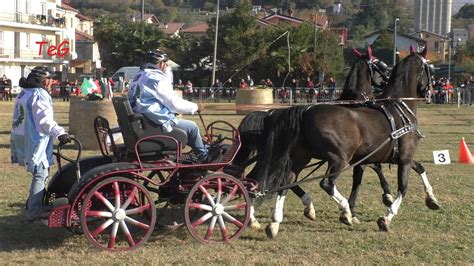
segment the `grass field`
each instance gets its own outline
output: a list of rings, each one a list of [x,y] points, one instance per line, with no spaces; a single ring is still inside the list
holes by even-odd
[[[285,207],[285,217],[280,229],[280,233],[276,239],[268,239],[263,231],[246,230],[240,238],[225,245],[203,245],[194,240],[184,228],[173,231],[156,230],[144,246],[135,251],[119,253],[99,252],[81,235],[74,235],[64,228],[50,229],[40,224],[28,224],[24,218],[24,208],[31,177],[24,169],[9,163],[9,134],[13,104],[9,102],[0,102],[0,168],[0,264],[69,264],[73,263],[96,264],[209,264],[428,264],[474,264],[474,202],[473,198],[474,184],[474,165],[458,164],[459,141],[464,137],[474,153],[474,107],[463,107],[459,109],[452,105],[423,105],[418,108],[419,128],[426,137],[421,142],[415,158],[426,166],[429,179],[442,208],[437,211],[429,210],[424,204],[425,195],[421,179],[412,171],[407,196],[402,203],[399,213],[392,222],[390,234],[379,232],[375,220],[387,211],[381,201],[382,190],[373,171],[367,171],[362,184],[357,210],[361,224],[351,227],[338,223],[339,212],[334,201],[320,189],[317,182],[303,184],[303,188],[311,193],[317,211],[317,221],[309,221],[303,215],[303,206],[293,194],[289,193]],[[223,119],[237,125],[243,116],[209,109],[203,117],[207,123],[219,119]],[[433,165],[432,150],[449,150],[453,163],[449,165]],[[68,127],[68,102],[55,102],[56,118],[63,126]],[[269,222],[273,200],[260,205],[257,211],[257,217],[263,225]],[[351,179],[348,171],[338,179],[338,188],[347,197],[350,191]],[[384,170],[392,186],[392,191],[396,191],[396,167],[385,166]],[[98,154],[98,151],[87,151],[84,156]],[[198,117],[185,117],[200,123]]]

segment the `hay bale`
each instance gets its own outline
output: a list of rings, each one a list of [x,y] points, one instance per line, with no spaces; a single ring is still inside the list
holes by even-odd
[[[273,105],[273,89],[240,89],[236,91],[236,102],[235,100],[236,106],[237,114],[245,114],[257,110],[261,110],[266,105]]]
[[[107,119],[111,127],[117,126],[117,118],[112,102],[107,100],[99,101],[91,101],[78,97],[71,97],[70,101],[69,124],[69,133],[73,135],[81,141],[84,149],[91,150],[99,149],[94,129],[94,120],[97,116],[101,116]]]

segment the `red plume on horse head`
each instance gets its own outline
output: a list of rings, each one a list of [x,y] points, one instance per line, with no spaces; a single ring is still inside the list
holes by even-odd
[[[368,60],[372,60],[372,50],[370,44],[367,48],[367,56]]]
[[[410,46],[410,54],[412,54],[416,53],[415,49],[411,44]]]
[[[360,59],[361,57],[362,59],[362,54],[357,48],[353,48],[353,50],[352,50],[355,56]]]

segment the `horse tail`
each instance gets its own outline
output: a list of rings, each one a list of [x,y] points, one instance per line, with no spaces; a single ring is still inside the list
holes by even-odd
[[[264,129],[262,134],[264,146],[263,151],[265,156],[259,159],[248,177],[257,180],[261,191],[270,190],[289,183],[289,173],[291,170],[291,162],[290,153],[297,143],[300,137],[300,131],[302,118],[304,111],[308,108],[305,106],[298,106],[285,109],[274,110],[265,120]]]
[[[264,128],[264,119],[268,116],[269,112],[263,111],[255,111],[246,115],[241,122],[238,128],[240,134],[241,142],[241,147],[234,160],[234,164],[238,165],[245,164],[249,158],[251,154],[257,150],[261,149],[262,145],[261,136],[263,132]],[[244,167],[247,165],[243,165]]]

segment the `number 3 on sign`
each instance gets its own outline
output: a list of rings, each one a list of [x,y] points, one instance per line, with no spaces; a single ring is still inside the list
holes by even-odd
[[[437,151],[433,151],[434,163],[437,164],[449,164],[451,163],[450,159],[449,150],[441,150]]]

